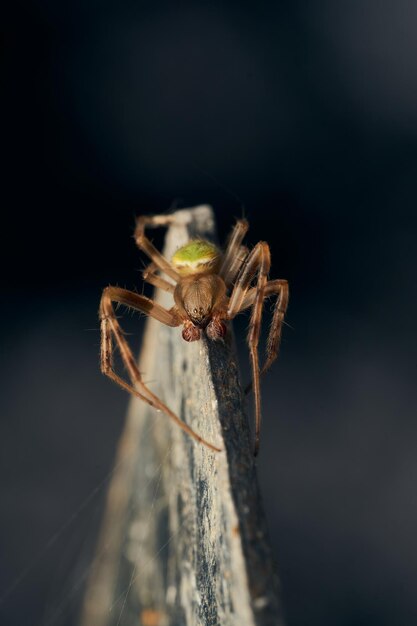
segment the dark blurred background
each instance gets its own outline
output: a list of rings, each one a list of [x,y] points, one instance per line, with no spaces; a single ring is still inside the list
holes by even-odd
[[[417,62],[417,4],[408,0],[249,3],[42,1],[20,0],[3,14],[1,67],[2,103],[2,228],[1,423],[0,621],[3,626],[62,624],[74,626],[116,445],[129,397],[99,374],[97,309],[102,288],[110,283],[140,288],[140,271],[144,261],[132,239],[135,215],[210,202],[216,211],[220,239],[224,240],[235,218],[245,214],[250,222],[249,244],[265,238],[271,244],[274,276],[290,280],[291,298],[280,359],[264,382],[264,426],[259,471],[288,626],[367,626],[417,623],[416,582],[417,578],[416,331]],[[244,374],[247,370],[244,340],[247,318],[236,325]],[[131,339],[137,350],[143,321],[136,317],[138,335]]]

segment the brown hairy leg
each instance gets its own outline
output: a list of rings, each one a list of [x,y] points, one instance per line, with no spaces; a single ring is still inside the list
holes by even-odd
[[[265,298],[269,297],[273,295],[277,295],[272,319],[270,329],[267,340],[266,351],[266,358],[260,372],[261,376],[268,370],[278,355],[284,318],[288,306],[289,296],[289,291],[288,282],[283,279],[278,279],[267,282],[265,289]],[[252,306],[255,300],[256,294],[256,287],[250,289],[244,298],[240,312]],[[245,393],[248,393],[252,388],[252,382],[245,387]]]
[[[159,269],[165,273],[176,282],[180,279],[179,275],[174,269],[169,262],[155,247],[145,234],[145,227],[150,227],[169,226],[174,220],[173,216],[159,215],[153,216],[141,216],[137,219],[134,237],[137,245],[155,264]]]
[[[168,310],[146,297],[124,289],[110,286],[104,289],[100,305],[101,333],[101,371],[128,392],[145,401],[151,406],[167,415],[190,436],[198,442],[215,451],[220,451],[220,449],[202,438],[166,406],[144,383],[130,348],[119,324],[113,308],[113,302],[119,303],[146,314],[171,327],[179,326],[181,321],[174,310]],[[114,370],[113,363],[113,352],[112,337],[114,337],[130,379],[131,385],[122,379]]]
[[[268,274],[271,263],[269,245],[265,242],[259,242],[248,255],[232,291],[229,302],[227,314],[227,319],[233,319],[242,309],[243,304],[252,282],[257,274],[257,281],[251,315],[248,335],[247,339],[249,348],[252,371],[252,381],[254,393],[255,417],[255,447],[254,454],[257,455],[259,449],[261,417],[260,374],[258,349],[263,308]]]
[[[237,278],[240,271],[243,266],[246,259],[249,253],[249,250],[246,246],[242,245],[236,250],[236,253],[234,257],[231,261],[227,269],[224,277],[224,281],[228,289],[233,288],[234,283]]]
[[[173,294],[175,289],[175,285],[166,280],[157,274],[158,271],[160,271],[156,264],[152,262],[143,270],[142,275],[144,280],[150,284],[156,287]]]
[[[238,266],[231,277],[232,272],[231,269],[233,265],[236,265],[236,257],[241,255],[241,245],[244,237],[249,227],[248,221],[242,219],[237,221],[231,233],[227,243],[219,273],[220,277],[222,277],[228,287],[231,287],[233,279],[236,275],[239,268]]]

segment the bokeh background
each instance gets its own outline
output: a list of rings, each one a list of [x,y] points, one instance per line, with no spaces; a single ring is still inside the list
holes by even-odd
[[[280,359],[264,382],[264,421],[259,473],[288,626],[379,626],[417,623],[417,499],[416,330],[417,65],[417,5],[409,0],[244,3],[146,2],[19,0],[3,14],[1,67],[2,103],[2,276],[0,472],[0,619],[2,626],[75,625],[77,612],[128,397],[99,374],[97,308],[102,288],[110,283],[139,288],[144,259],[132,240],[135,215],[209,202],[215,207],[221,241],[237,217],[245,214],[251,225],[249,244],[265,238],[271,244],[274,276],[290,280],[291,299]],[[247,374],[244,319],[236,325],[243,373]],[[138,350],[143,319],[136,318],[133,344]]]

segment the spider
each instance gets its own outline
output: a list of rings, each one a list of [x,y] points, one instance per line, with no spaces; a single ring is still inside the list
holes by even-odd
[[[165,405],[144,383],[133,355],[120,326],[113,307],[113,303],[121,304],[152,317],[170,327],[182,327],[182,338],[188,342],[199,340],[204,333],[212,341],[222,340],[227,331],[226,323],[243,311],[251,308],[250,324],[247,338],[252,372],[252,381],[245,391],[254,390],[255,436],[254,455],[259,451],[261,416],[260,376],[266,372],[277,357],[283,323],[289,297],[287,280],[267,280],[271,263],[269,246],[265,241],[258,242],[251,251],[242,243],[249,226],[244,218],[237,221],[230,235],[224,252],[207,240],[199,239],[193,240],[178,249],[169,261],[157,250],[145,233],[145,227],[168,226],[172,221],[172,216],[142,216],[137,219],[134,238],[138,247],[150,258],[151,262],[143,272],[143,279],[152,285],[173,294],[174,307],[166,309],[150,298],[116,286],[109,286],[104,289],[100,305],[101,335],[101,371],[127,391],[168,416],[190,436],[198,442],[215,451],[221,450],[202,438]],[[266,358],[261,368],[259,362],[258,349],[264,300],[271,296],[277,296],[266,346]],[[128,383],[115,372],[113,364],[113,340],[119,349],[130,380]],[[173,282],[158,274],[162,273]]]

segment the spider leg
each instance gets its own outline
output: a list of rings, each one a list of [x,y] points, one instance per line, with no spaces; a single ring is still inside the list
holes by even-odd
[[[254,454],[257,455],[259,448],[261,417],[260,378],[258,349],[262,315],[267,278],[271,263],[269,245],[264,242],[259,242],[248,255],[231,294],[226,318],[232,319],[239,313],[253,279],[257,276],[257,283],[250,321],[249,331],[247,339],[249,348],[252,371],[252,381],[254,392],[255,416],[255,447]]]
[[[237,249],[235,256],[231,261],[225,274],[224,279],[227,288],[230,289],[233,285],[249,253],[249,250],[246,246],[242,245]]]
[[[159,269],[154,262],[148,265],[142,273],[144,280],[150,284],[165,291],[169,292],[173,294],[175,289],[175,285],[174,285],[157,274]]]
[[[169,262],[155,247],[145,234],[145,230],[146,226],[152,227],[165,226],[172,224],[175,220],[174,216],[141,216],[137,218],[135,232],[134,236],[136,243],[141,250],[147,254],[147,255],[159,269],[165,273],[177,283],[179,279],[179,275],[173,268]]]
[[[261,377],[267,371],[278,356],[280,342],[285,313],[288,306],[289,294],[288,281],[281,279],[269,281],[266,285],[264,298],[266,298],[272,295],[277,295],[277,299],[275,305],[266,347],[266,358],[260,372]],[[243,301],[240,311],[241,312],[253,305],[256,295],[256,288],[252,288],[247,293]],[[252,383],[249,383],[245,389],[246,394],[252,389]]]
[[[181,322],[174,309],[168,310],[148,298],[121,288],[111,286],[104,289],[100,305],[101,333],[101,371],[128,392],[143,400],[156,409],[164,413],[169,417],[190,436],[198,442],[215,451],[221,450],[203,439],[164,404],[144,383],[130,348],[124,336],[113,309],[113,302],[117,302],[151,316],[163,323],[172,327],[178,326]],[[113,351],[112,338],[114,338],[120,351],[121,357],[130,378],[131,384],[122,379],[114,370],[113,361]]]
[[[222,264],[220,268],[219,274],[225,281],[227,285],[227,281],[226,277],[230,278],[230,268],[234,263],[236,255],[240,250],[242,241],[249,227],[247,220],[238,220],[233,229],[228,240],[225,252],[224,252]]]

